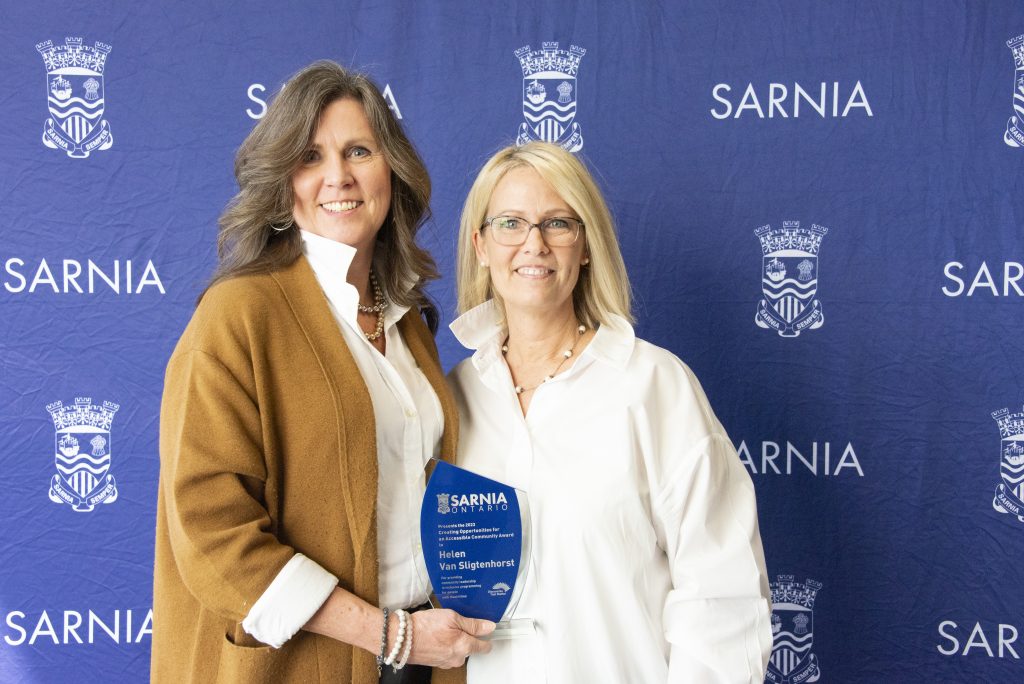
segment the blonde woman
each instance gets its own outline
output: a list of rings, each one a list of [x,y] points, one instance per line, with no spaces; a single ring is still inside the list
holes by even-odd
[[[451,326],[458,339],[475,353],[450,374],[461,416],[458,464],[526,491],[531,506],[533,563],[515,616],[535,619],[534,635],[495,643],[492,652],[469,659],[469,682],[762,682],[771,646],[769,593],[752,483],[692,372],[672,353],[636,338],[631,325],[629,284],[608,209],[590,174],[578,159],[553,144],[534,143],[497,152],[484,166],[470,190],[461,218],[458,283],[460,316]]]

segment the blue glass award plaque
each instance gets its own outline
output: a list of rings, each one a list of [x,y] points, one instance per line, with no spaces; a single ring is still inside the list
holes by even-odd
[[[499,624],[491,638],[507,638],[533,629],[533,620],[501,621],[513,612],[524,584],[529,557],[529,543],[523,529],[530,530],[525,496],[512,487],[442,461],[438,461],[427,485],[421,512],[421,541],[425,564],[434,593],[441,607],[453,610],[465,616],[490,620]]]

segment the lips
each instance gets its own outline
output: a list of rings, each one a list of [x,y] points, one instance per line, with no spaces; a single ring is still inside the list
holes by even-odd
[[[551,269],[538,266],[523,266],[515,269],[515,272],[524,277],[543,277],[555,272]]]
[[[320,204],[320,207],[331,213],[339,213],[352,210],[363,204],[361,201],[349,200],[344,201],[338,201],[328,202]]]

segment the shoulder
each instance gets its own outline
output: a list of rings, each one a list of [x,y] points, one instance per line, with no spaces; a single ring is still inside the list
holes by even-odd
[[[642,339],[637,338],[628,362],[624,369],[625,373],[632,375],[639,375],[679,385],[699,384],[695,375],[688,365],[672,352]]]
[[[717,420],[699,380],[690,367],[671,351],[638,338],[628,364],[623,371],[628,383],[644,398],[644,402],[662,415],[683,413],[698,416],[709,425],[717,425]]]
[[[204,351],[208,353],[215,353],[231,346],[244,345],[245,340],[262,335],[268,330],[269,323],[286,303],[281,288],[270,273],[241,275],[217,283],[204,294],[182,336],[175,351],[175,355],[190,351]]]

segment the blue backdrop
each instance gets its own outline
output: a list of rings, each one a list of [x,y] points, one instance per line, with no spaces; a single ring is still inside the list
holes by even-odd
[[[330,58],[371,73],[428,163],[435,185],[433,217],[421,234],[446,276],[431,288],[449,322],[454,314],[454,251],[460,205],[479,166],[497,148],[525,137],[553,139],[586,158],[610,198],[636,294],[640,335],[675,352],[696,371],[755,482],[777,621],[770,682],[1017,681],[1024,679],[1024,516],[1024,359],[1021,324],[1024,283],[1024,47],[1024,6],[1020,2],[931,0],[623,3],[331,2],[116,3],[57,0],[46,7],[6,1],[0,23],[0,195],[4,238],[0,244],[0,431],[6,443],[0,462],[0,681],[146,681],[148,671],[158,415],[164,365],[213,266],[217,216],[234,191],[232,154],[288,76],[316,58]],[[465,355],[446,329],[437,338],[447,368]]]

